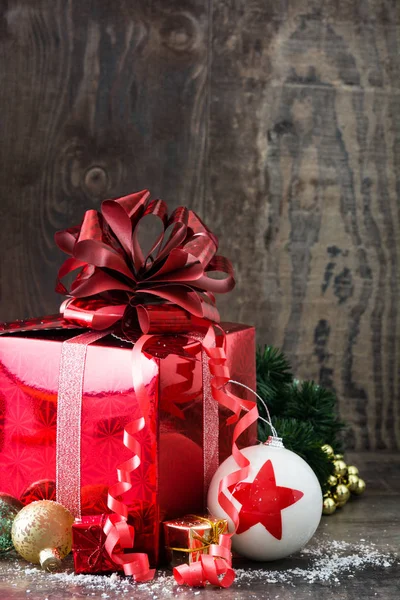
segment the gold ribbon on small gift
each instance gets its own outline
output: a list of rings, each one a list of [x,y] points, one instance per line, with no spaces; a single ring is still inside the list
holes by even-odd
[[[195,521],[199,521],[203,522],[210,527],[210,532],[209,539],[207,539],[203,536],[199,535],[195,530],[193,533],[193,539],[198,541],[203,545],[199,547],[191,548],[167,547],[168,550],[175,551],[185,552],[189,553],[202,551],[209,548],[213,544],[218,544],[219,542],[220,535],[226,532],[227,528],[227,523],[226,519],[219,519],[215,522],[208,518],[196,515],[187,515],[188,518],[192,518]]]

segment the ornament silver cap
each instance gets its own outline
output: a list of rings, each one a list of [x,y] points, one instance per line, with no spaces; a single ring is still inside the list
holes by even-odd
[[[61,566],[61,558],[59,553],[56,548],[47,548],[40,551],[39,555],[39,559],[41,567],[45,570],[51,572],[58,570]]]
[[[274,447],[283,448],[284,446],[282,440],[282,438],[274,436],[269,436],[266,442],[264,443],[265,445]]]

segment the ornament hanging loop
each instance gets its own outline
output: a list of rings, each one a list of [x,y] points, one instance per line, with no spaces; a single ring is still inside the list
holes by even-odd
[[[265,408],[268,419],[265,419],[259,415],[259,419],[265,423],[270,427],[272,434],[268,439],[266,443],[273,446],[283,447],[282,438],[279,438],[276,430],[272,423],[271,418],[267,404],[265,402],[258,393],[251,388],[244,384],[235,380],[229,379],[228,383],[235,384],[249,391],[256,396],[263,406]],[[247,411],[248,410],[245,406],[241,406],[242,409]]]

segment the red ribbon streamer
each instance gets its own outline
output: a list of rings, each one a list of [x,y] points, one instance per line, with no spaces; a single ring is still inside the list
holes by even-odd
[[[125,575],[132,576],[135,581],[142,582],[151,580],[154,576],[155,570],[150,568],[147,553],[121,553],[125,549],[132,549],[134,545],[134,527],[127,524],[128,512],[128,507],[117,498],[132,488],[130,473],[140,466],[141,458],[141,446],[134,436],[145,427],[145,419],[142,417],[131,422],[124,428],[123,444],[133,453],[132,457],[117,467],[118,482],[109,488],[107,505],[114,514],[108,516],[103,530],[107,536],[105,548],[112,560],[117,564],[122,565]]]
[[[240,469],[224,477],[220,482],[218,492],[218,501],[223,509],[234,524],[234,532],[220,535],[219,544],[210,546],[208,555],[201,556],[199,561],[190,565],[185,564],[174,568],[174,576],[178,584],[185,584],[197,587],[203,587],[208,582],[220,587],[229,587],[235,579],[235,573],[231,566],[231,539],[239,525],[239,513],[234,505],[225,493],[229,487],[243,480],[248,476],[250,462],[239,449],[236,442],[242,433],[258,419],[258,411],[256,402],[243,400],[224,390],[230,378],[224,346],[225,342],[225,335],[215,336],[214,329],[211,325],[203,341],[203,347],[209,358],[209,367],[212,377],[211,384],[213,397],[220,404],[229,408],[234,413],[227,421],[227,423],[237,422],[233,433],[232,454]],[[244,416],[240,418],[242,408],[248,411]]]

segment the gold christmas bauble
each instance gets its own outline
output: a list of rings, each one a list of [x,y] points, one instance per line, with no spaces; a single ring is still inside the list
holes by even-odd
[[[321,448],[328,456],[333,457],[334,453],[334,451],[332,447],[328,444],[324,444]]]
[[[349,474],[347,481],[347,486],[350,491],[351,492],[356,493],[356,491],[358,488],[359,478],[357,475]]]
[[[354,491],[352,490],[356,495],[360,495],[363,494],[366,488],[366,484],[364,480],[360,478],[359,477],[358,482],[356,489]]]
[[[343,460],[344,456],[343,454],[335,454],[334,457],[335,460]]]
[[[59,503],[48,500],[34,502],[26,506],[17,514],[12,526],[12,539],[15,549],[26,561],[41,565],[46,571],[55,571],[61,564],[61,560],[70,552],[72,544],[72,526],[74,518],[70,512]]]
[[[358,476],[359,474],[359,472],[358,468],[352,465],[349,465],[347,468],[348,475],[353,475]]]
[[[338,483],[337,477],[333,475],[330,475],[328,478],[327,482],[330,487],[335,487]]]
[[[347,467],[346,463],[342,460],[335,460],[334,463],[334,471],[337,476],[342,477],[347,474]]]
[[[334,499],[339,507],[344,506],[350,497],[350,492],[348,488],[343,484],[339,484],[336,488],[334,492]]]
[[[323,511],[322,511],[324,515],[329,515],[333,514],[336,510],[336,504],[332,497],[325,497],[323,501]]]

